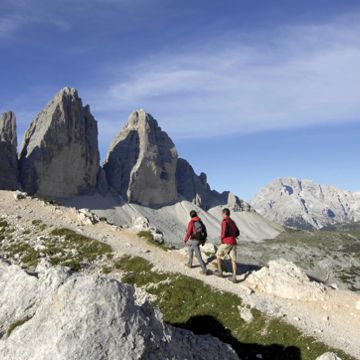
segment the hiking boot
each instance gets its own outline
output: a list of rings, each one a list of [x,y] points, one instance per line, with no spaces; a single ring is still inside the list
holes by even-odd
[[[187,263],[186,262],[185,266],[190,269],[193,267],[193,266]]]
[[[232,275],[230,279],[229,280],[234,283],[236,284],[237,282],[236,275]]]
[[[216,270],[215,270],[214,274],[217,276],[222,278],[223,276],[223,275],[222,271]]]

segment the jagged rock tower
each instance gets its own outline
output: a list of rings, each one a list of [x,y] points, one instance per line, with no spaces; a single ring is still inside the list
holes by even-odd
[[[142,110],[138,110],[131,114],[126,125],[123,129],[113,141],[108,152],[104,167],[109,185],[119,193],[123,198],[129,202],[155,207],[165,205],[173,202],[177,200],[176,171],[178,155],[174,144],[167,134],[158,125],[157,121],[149,114]]]
[[[0,189],[5,190],[15,190],[19,187],[18,176],[17,144],[16,124],[16,120],[15,115],[12,111],[3,113],[0,117]]]
[[[98,134],[97,123],[90,111],[89,106],[83,106],[76,90],[68,87],[61,90],[48,105],[36,118],[31,124],[25,135],[24,141],[20,155],[20,176],[23,189],[30,194],[36,194],[47,197],[66,197],[95,192],[99,167]]]

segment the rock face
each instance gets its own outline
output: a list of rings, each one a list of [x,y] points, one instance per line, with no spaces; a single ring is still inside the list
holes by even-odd
[[[205,210],[221,205],[222,206],[227,206],[233,210],[238,211],[251,211],[251,206],[230,192],[226,192],[220,193],[211,189],[207,181],[207,177],[205,173],[201,173],[197,175],[191,165],[186,160],[179,158],[178,161],[176,174],[177,186],[177,190],[180,195],[187,200],[204,209]]]
[[[301,180],[291,177],[287,177],[275,180],[263,189],[252,199],[251,204],[259,213],[270,220],[286,226],[291,226],[301,228],[312,228],[319,229],[327,225],[347,223],[355,221],[360,221],[360,194],[341,190],[333,186],[324,186],[317,184],[310,180]]]
[[[339,358],[336,354],[331,352],[326,352],[328,353],[325,353],[316,359],[317,360],[341,360],[341,358]]]
[[[15,190],[19,188],[18,177],[17,143],[16,124],[16,120],[14,112],[4,112],[0,117],[0,189],[5,190]]]
[[[293,299],[307,301],[315,301],[323,298],[325,290],[323,286],[310,280],[303,270],[292,263],[283,259],[269,261],[268,266],[261,268],[261,269],[250,274],[247,281],[254,289],[273,295],[288,299]]]
[[[233,350],[215,338],[208,336],[196,336],[191,332],[166,325],[162,320],[161,314],[146,302],[140,306],[135,304],[133,287],[123,285],[117,281],[99,276],[79,274],[71,275],[61,268],[46,268],[45,264],[39,264],[37,277],[29,275],[19,267],[0,262],[0,281],[2,288],[0,295],[0,351],[2,360],[18,359],[33,360],[48,358],[55,360],[70,359],[87,360],[104,359],[108,360],[123,359],[208,359],[211,353],[211,359],[239,359]]]
[[[66,197],[90,193],[95,190],[99,171],[98,133],[96,121],[90,112],[89,106],[83,106],[76,90],[72,88],[63,88],[31,124],[25,135],[23,146],[20,155],[20,172],[23,189],[30,194],[36,194],[48,197]]]
[[[119,193],[123,198],[129,202],[136,203],[147,206],[162,206],[176,201],[177,197],[176,180],[175,175],[177,163],[177,152],[174,144],[168,136],[158,125],[157,121],[143,110],[138,110],[131,114],[126,125],[123,129],[113,141],[108,152],[104,167],[109,185]]]

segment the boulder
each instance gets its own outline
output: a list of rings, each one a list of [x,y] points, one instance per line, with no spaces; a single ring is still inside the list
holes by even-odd
[[[21,200],[26,199],[28,195],[26,194],[28,193],[22,192],[17,190],[17,192],[16,190],[13,194],[15,200]]]
[[[18,266],[6,264],[0,261],[0,281],[2,288],[0,295],[0,351],[2,360],[20,359],[25,360],[49,359],[56,360],[68,359],[87,360],[104,359],[108,360],[127,359],[210,359],[239,359],[229,346],[210,336],[195,336],[192,332],[172,327],[163,322],[161,314],[146,301],[140,306],[136,304],[133,287],[122,284],[115,280],[95,275],[81,274],[70,274],[61,268],[52,268],[43,264],[38,267],[36,276],[28,274]]]
[[[100,220],[98,216],[93,213],[88,209],[84,209],[79,209],[78,212],[78,218],[81,225],[93,225],[99,222]]]
[[[155,241],[160,244],[164,244],[164,236],[162,232],[158,229],[153,226],[150,226],[150,224],[149,220],[145,217],[136,217],[138,218],[134,218],[132,224],[131,229],[137,231],[137,232],[146,231],[150,232],[153,237],[154,241]]]
[[[319,357],[316,358],[316,360],[341,360],[341,358],[339,358],[336,354],[331,352],[326,352],[328,353],[325,353]]]
[[[91,193],[95,192],[99,170],[98,134],[97,123],[90,111],[89,105],[84,107],[76,90],[72,88],[63,88],[54,98],[43,111],[39,113],[26,132],[20,156],[20,176],[23,189],[30,195],[37,194],[41,196],[54,198],[67,197]]]
[[[131,114],[126,125],[123,129],[113,141],[107,155],[104,167],[109,185],[114,189],[126,200],[131,203],[136,203],[152,207],[156,207],[172,203],[177,199],[176,179],[175,175],[177,163],[177,152],[174,144],[167,134],[159,127],[157,121],[149,114],[142,110],[138,110]]]
[[[16,122],[15,114],[10,111],[3,113],[0,117],[0,189],[5,190],[15,190],[19,188],[18,175],[17,145]]]
[[[284,298],[308,301],[324,300],[325,290],[325,286],[310,280],[306,273],[294,264],[284,259],[277,260],[269,261],[268,266],[266,266],[257,271],[252,272],[248,277],[246,281],[254,290],[263,292]]]

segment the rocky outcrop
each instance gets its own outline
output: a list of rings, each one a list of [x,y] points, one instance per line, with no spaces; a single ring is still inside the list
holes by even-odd
[[[119,193],[123,198],[129,202],[141,204],[147,206],[160,206],[174,202],[177,198],[176,180],[175,176],[177,161],[177,152],[174,144],[165,132],[161,130],[156,120],[149,114],[142,110],[138,110],[131,114],[126,125],[123,129],[113,141],[108,152],[104,167],[109,185]]]
[[[360,221],[360,194],[342,190],[333,186],[325,185],[320,185],[310,180],[301,180],[291,177],[284,177],[286,178],[276,179],[264,188],[252,199],[251,204],[259,213],[270,220],[286,226],[301,228],[319,229],[331,225]]]
[[[327,352],[320,356],[321,357],[316,358],[316,360],[340,360],[342,359],[338,357],[335,353],[331,352]]]
[[[54,360],[67,359],[87,360],[92,359],[104,359],[108,360],[123,359],[209,359],[209,353],[212,359],[239,359],[229,346],[210,336],[196,336],[189,331],[175,328],[164,323],[161,314],[147,302],[137,306],[134,297],[134,288],[120,283],[118,281],[94,275],[79,274],[71,275],[63,269],[47,267],[44,262],[38,266],[36,276],[28,274],[18,266],[10,266],[0,261],[0,281],[2,288],[0,295],[0,351],[2,360],[18,359],[35,360],[42,358],[50,358]]]
[[[218,206],[226,206],[235,211],[252,211],[251,206],[230,192],[226,192],[220,193],[211,189],[207,181],[207,177],[205,173],[201,173],[197,175],[191,165],[186,160],[179,158],[178,161],[176,175],[178,193],[185,199],[206,210]]]
[[[23,189],[30,194],[36,194],[47,197],[66,197],[95,192],[99,170],[98,134],[97,123],[90,111],[89,106],[83,106],[76,90],[72,88],[63,88],[31,124],[25,135],[23,146],[20,155],[20,172]]]
[[[18,179],[17,144],[16,121],[15,114],[10,111],[3,113],[0,117],[0,189],[5,190],[16,190],[19,186]]]
[[[250,274],[247,279],[247,283],[255,290],[263,292],[280,297],[288,299],[293,299],[307,301],[314,301],[324,299],[325,286],[310,280],[306,273],[294,264],[284,259],[277,260],[269,261],[268,265]]]

